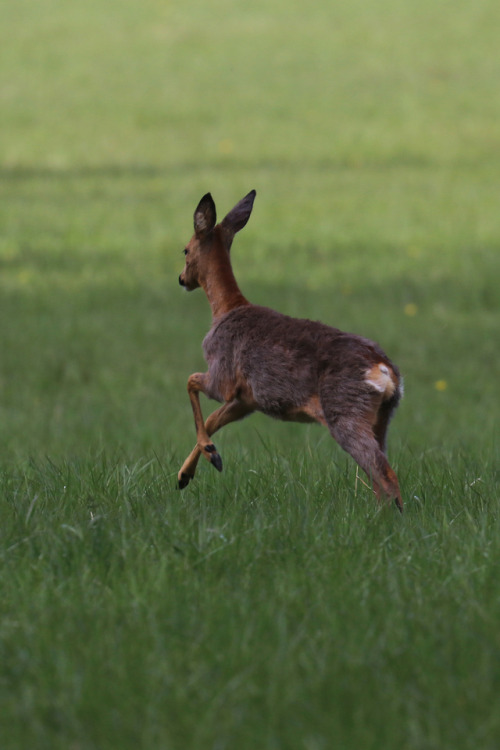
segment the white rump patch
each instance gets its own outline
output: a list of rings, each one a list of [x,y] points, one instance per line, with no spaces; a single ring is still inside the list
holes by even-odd
[[[381,363],[381,364],[376,365],[365,372],[365,382],[374,388],[378,392],[383,394],[387,397],[391,397],[394,392],[396,387],[391,377],[391,371],[385,364]]]
[[[366,383],[370,385],[376,390],[382,393],[384,393],[386,388],[386,384],[378,380],[372,379],[369,377],[366,378]],[[371,371],[368,371],[367,375],[370,374]]]

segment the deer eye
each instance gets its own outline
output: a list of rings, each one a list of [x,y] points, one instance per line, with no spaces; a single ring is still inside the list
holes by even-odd
[[[186,247],[183,251],[184,255],[186,256],[188,254],[188,250]]]

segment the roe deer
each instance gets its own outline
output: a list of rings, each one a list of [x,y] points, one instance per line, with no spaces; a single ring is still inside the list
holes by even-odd
[[[212,327],[202,343],[209,372],[191,374],[187,387],[194,415],[197,443],[177,475],[180,490],[192,480],[201,454],[218,470],[222,471],[222,460],[210,437],[219,429],[256,411],[284,421],[317,422],[326,426],[342,448],[350,454],[371,480],[378,499],[384,496],[402,511],[403,505],[397,478],[385,455],[387,430],[390,419],[402,395],[402,383],[398,369],[375,343],[318,322],[290,317],[268,308],[251,304],[241,293],[232,271],[230,250],[234,235],[246,225],[251,213],[256,193],[252,190],[217,225],[215,204],[209,192],[202,198],[194,213],[194,234],[185,249],[185,266],[178,281],[188,292],[202,286],[212,310]],[[223,404],[204,421],[199,400],[199,392]]]

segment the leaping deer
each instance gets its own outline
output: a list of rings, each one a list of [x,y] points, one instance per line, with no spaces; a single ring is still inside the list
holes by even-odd
[[[212,326],[202,343],[209,372],[192,374],[188,379],[187,388],[194,415],[197,443],[178,473],[178,485],[181,490],[192,480],[201,454],[218,470],[222,472],[222,460],[210,437],[222,427],[257,411],[285,421],[317,422],[327,427],[340,446],[350,454],[371,480],[377,498],[384,496],[402,511],[403,505],[397,477],[386,457],[386,434],[390,419],[402,395],[402,381],[398,370],[375,342],[308,319],[295,319],[268,308],[251,304],[240,291],[231,266],[230,251],[234,235],[245,226],[251,214],[256,192],[251,190],[217,225],[215,204],[209,192],[202,198],[194,212],[194,234],[184,250],[185,266],[178,281],[188,292],[202,286],[212,310]],[[223,404],[204,421],[199,400],[199,392]]]

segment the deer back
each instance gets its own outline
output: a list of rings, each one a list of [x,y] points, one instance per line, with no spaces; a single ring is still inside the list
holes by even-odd
[[[235,309],[217,319],[204,340],[203,347],[209,370],[209,396],[222,402],[238,396],[242,389],[251,395],[255,408],[272,416],[282,416],[284,412],[301,406],[314,396],[319,396],[326,386],[339,394],[369,392],[374,389],[367,381],[367,374],[374,365],[381,363],[393,367],[378,345],[363,338],[311,320],[292,318],[265,307],[246,305]]]

